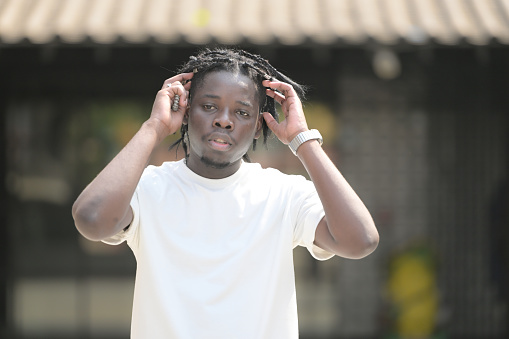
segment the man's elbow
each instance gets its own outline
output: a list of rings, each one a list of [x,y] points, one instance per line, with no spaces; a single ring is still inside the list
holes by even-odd
[[[348,241],[348,245],[343,250],[342,256],[351,259],[361,259],[367,256],[375,251],[378,246],[379,242],[379,235],[376,229],[374,226],[369,228],[372,229],[361,236],[355,238]]]
[[[378,247],[379,241],[379,236],[378,232],[374,232],[374,234],[369,234],[361,241],[360,242],[357,247],[353,252],[352,250],[351,258],[354,259],[361,259],[365,257],[374,252],[377,247]]]
[[[78,206],[75,203],[72,208],[72,216],[74,220],[75,225],[79,233],[87,239],[93,241],[99,241],[108,237],[104,235],[104,228],[97,213],[89,209]]]

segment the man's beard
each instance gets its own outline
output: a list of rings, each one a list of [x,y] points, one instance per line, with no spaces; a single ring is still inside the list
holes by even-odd
[[[210,167],[216,169],[223,169],[227,167],[232,163],[230,162],[218,162],[211,160],[211,159],[204,156],[202,156],[200,160],[208,167]]]

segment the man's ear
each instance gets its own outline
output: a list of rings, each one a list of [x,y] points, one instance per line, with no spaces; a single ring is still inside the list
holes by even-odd
[[[264,119],[262,114],[259,114],[256,125],[256,130],[255,134],[254,139],[258,139],[260,136],[262,132],[263,122]]]

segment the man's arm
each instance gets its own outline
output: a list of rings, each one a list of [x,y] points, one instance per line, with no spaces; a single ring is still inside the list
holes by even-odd
[[[72,213],[77,228],[83,236],[91,240],[98,241],[113,236],[129,225],[133,218],[133,214],[129,204],[143,172],[155,147],[168,135],[176,132],[180,127],[186,110],[188,93],[190,82],[183,86],[182,83],[192,78],[193,72],[179,75],[166,80],[162,88],[157,94],[150,117],[130,141],[84,190],[73,204]],[[172,100],[177,93],[180,97],[178,111],[174,112],[171,111]]]
[[[379,236],[371,215],[361,200],[323,150],[317,140],[309,140],[300,145],[296,154],[303,164],[315,186],[325,211],[325,217],[320,221],[315,234],[315,244],[321,248],[342,257],[357,259],[366,256],[375,250],[378,244]],[[272,81],[265,81],[264,85],[268,87],[267,94],[272,97],[281,104],[282,110],[285,115],[285,120],[279,124],[269,113],[264,113],[264,117],[269,127],[283,143],[287,144],[300,133],[308,129],[300,100],[291,85],[282,82]]]
[[[361,200],[323,150],[316,140],[311,140],[304,143],[299,147],[297,155],[305,167],[316,188],[325,211],[325,216],[318,225],[315,236],[315,244],[319,247],[340,256],[355,259],[364,257],[374,251],[378,244],[379,236],[371,215]]]

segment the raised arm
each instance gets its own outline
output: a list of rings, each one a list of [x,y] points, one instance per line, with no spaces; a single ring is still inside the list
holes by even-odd
[[[316,188],[325,212],[325,216],[318,225],[315,236],[315,244],[321,248],[342,257],[356,259],[364,257],[374,251],[378,244],[379,236],[370,213],[340,172],[332,162],[316,140],[309,140],[301,145],[297,151],[297,155],[307,171]],[[291,85],[282,82],[272,81],[265,81],[264,85],[272,89],[267,89],[267,95],[272,96],[281,106],[286,119],[279,124],[268,112],[263,114],[268,125],[281,142],[288,144],[300,133],[308,129],[301,102]]]
[[[157,94],[150,117],[130,141],[82,192],[73,205],[72,212],[76,227],[83,236],[91,240],[98,241],[114,235],[129,225],[133,217],[130,202],[140,178],[153,150],[165,137],[178,131],[181,126],[183,117],[186,111],[188,94],[190,83],[193,73],[184,73],[166,80],[162,88]],[[175,95],[180,95],[178,111],[170,110]]]

